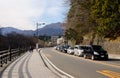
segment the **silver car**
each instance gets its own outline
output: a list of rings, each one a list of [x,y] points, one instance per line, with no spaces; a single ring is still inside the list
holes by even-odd
[[[67,53],[70,54],[74,54],[74,47],[70,47],[67,49]]]
[[[74,50],[74,55],[77,56],[83,56],[84,48],[84,46],[80,45],[75,45]]]

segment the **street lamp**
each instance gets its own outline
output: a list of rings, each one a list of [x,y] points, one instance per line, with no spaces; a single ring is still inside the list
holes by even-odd
[[[36,48],[38,52],[39,44],[38,45],[39,42],[39,35],[38,30],[38,26],[45,25],[45,23],[36,23],[37,35],[37,39]]]

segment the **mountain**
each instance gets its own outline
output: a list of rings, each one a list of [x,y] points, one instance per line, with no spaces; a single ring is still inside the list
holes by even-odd
[[[34,34],[34,31],[30,30],[21,30],[11,27],[3,27],[5,28],[1,28],[1,33],[4,35],[11,33],[15,33],[13,32],[20,34],[29,35],[29,36]]]
[[[63,23],[54,23],[47,25],[44,27],[40,29],[38,29],[39,35],[45,35],[49,36],[56,35],[63,35],[64,29],[63,31],[62,24]]]
[[[1,28],[2,33],[3,35],[14,32],[21,33],[22,31],[18,29],[10,27],[3,27],[5,28]]]
[[[45,26],[45,27],[38,29],[38,31],[39,33],[37,34],[42,35],[50,36],[57,35],[63,35],[64,29],[63,31],[62,24],[63,23],[53,23],[51,24]],[[2,34],[4,35],[14,32],[21,34],[23,34],[29,36],[34,36],[32,35],[36,34],[37,30],[33,31],[34,30],[21,30],[11,27],[2,27],[4,28],[0,28]]]

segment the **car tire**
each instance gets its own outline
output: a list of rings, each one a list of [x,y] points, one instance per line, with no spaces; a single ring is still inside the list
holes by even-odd
[[[93,54],[91,57],[92,60],[95,60],[95,56]]]
[[[75,52],[74,55],[75,56],[76,56]]]
[[[103,59],[107,61],[108,60],[109,60],[107,56],[106,58]]]
[[[80,57],[82,55],[78,52],[77,56]]]

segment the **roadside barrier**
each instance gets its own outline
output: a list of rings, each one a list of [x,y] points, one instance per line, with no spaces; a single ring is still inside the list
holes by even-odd
[[[8,50],[0,51],[0,67],[3,67],[3,65],[8,63],[8,61],[12,61],[22,54],[26,52],[28,50],[24,49],[10,49]]]

